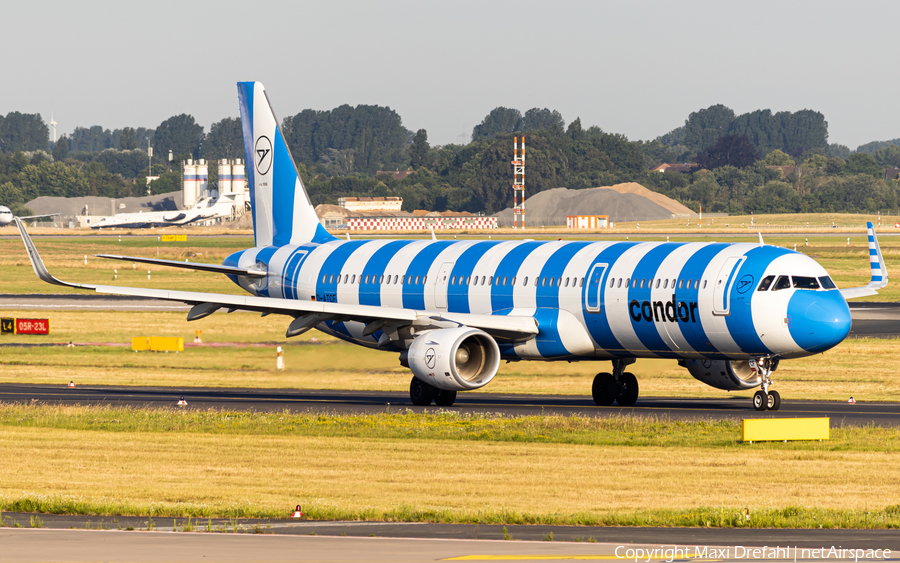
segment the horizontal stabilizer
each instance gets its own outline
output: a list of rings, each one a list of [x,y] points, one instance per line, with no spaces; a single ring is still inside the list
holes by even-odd
[[[101,254],[96,255],[96,257],[157,265],[225,274],[252,277],[265,277],[268,273],[263,270],[258,270],[203,263],[183,262],[173,260],[157,259],[138,257]]]

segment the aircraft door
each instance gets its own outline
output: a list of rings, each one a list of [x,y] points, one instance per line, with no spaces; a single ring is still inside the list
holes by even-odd
[[[729,257],[724,263],[714,281],[713,296],[713,313],[717,315],[726,316],[730,314],[730,290],[734,283],[736,274],[746,257]]]
[[[593,266],[589,274],[584,288],[585,296],[586,311],[590,313],[599,313],[601,309],[600,295],[604,274],[608,264],[598,264]]]
[[[441,309],[447,309],[448,300],[447,299],[449,279],[455,263],[453,262],[443,263],[435,279],[434,286],[434,295],[435,307]]]
[[[290,299],[296,299],[297,295],[298,277],[301,265],[308,253],[307,249],[294,253],[289,259],[284,269],[282,281],[283,293],[284,297]]]

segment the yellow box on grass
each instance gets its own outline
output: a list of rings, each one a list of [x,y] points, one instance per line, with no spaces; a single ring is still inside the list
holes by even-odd
[[[132,349],[135,351],[174,351],[179,352],[184,351],[184,342],[182,337],[132,337]]]
[[[742,441],[746,442],[763,441],[812,440],[827,440],[830,436],[830,419],[826,417],[817,417],[815,418],[764,418],[742,419]]]

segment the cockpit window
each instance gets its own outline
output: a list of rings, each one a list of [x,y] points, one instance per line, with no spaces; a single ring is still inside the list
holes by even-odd
[[[823,276],[818,278],[822,288],[827,290],[837,288],[833,281],[829,276]]]
[[[779,276],[772,290],[774,291],[786,289],[790,288],[790,276]]]
[[[765,277],[760,283],[757,291],[767,291],[771,285],[776,276],[770,275]]]
[[[819,285],[818,281],[813,277],[797,276],[792,276],[793,283],[793,287],[800,289],[818,289]]]

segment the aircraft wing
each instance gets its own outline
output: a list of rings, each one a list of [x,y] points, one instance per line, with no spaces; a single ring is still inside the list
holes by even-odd
[[[367,325],[362,334],[372,334],[389,324],[393,328],[415,325],[425,327],[450,323],[463,325],[481,329],[494,337],[506,340],[519,340],[531,338],[539,332],[536,320],[530,316],[485,315],[464,313],[448,313],[400,308],[325,302],[294,300],[243,295],[238,295],[71,283],[58,279],[49,273],[22,222],[16,217],[16,222],[35,273],[44,282],[56,285],[94,291],[98,293],[146,297],[189,304],[193,306],[187,317],[189,321],[203,318],[221,309],[254,311],[264,314],[282,314],[295,317],[287,332],[287,336],[295,336],[326,320],[343,321],[358,321]],[[158,263],[163,262],[172,266],[185,264],[179,262],[142,259],[143,262]],[[117,257],[123,259],[134,260],[129,257]],[[236,272],[227,272],[232,274],[247,275]]]
[[[845,288],[839,290],[845,299],[850,299],[876,295],[878,294],[878,290],[885,288],[888,284],[888,273],[885,266],[883,256],[874,229],[874,225],[868,221],[867,226],[868,247],[871,273],[871,280],[866,286],[851,288]]]
[[[94,257],[127,261],[172,267],[225,274],[230,275],[236,275],[252,277],[264,277],[267,275],[266,271],[212,264],[188,262],[183,262],[171,260],[116,255],[98,254]]]

